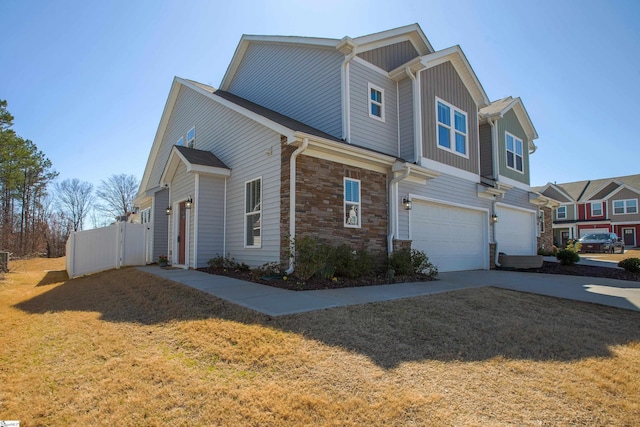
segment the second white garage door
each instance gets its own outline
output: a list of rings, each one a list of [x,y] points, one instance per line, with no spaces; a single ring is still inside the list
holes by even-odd
[[[536,230],[535,213],[533,212],[499,206],[495,209],[498,216],[498,222],[495,226],[495,238],[498,244],[498,250],[508,255],[535,255],[536,251]]]
[[[414,200],[411,216],[411,231],[412,247],[425,252],[431,262],[436,265],[441,272],[481,269],[488,268],[488,259],[487,216],[486,212],[430,202],[421,202]]]

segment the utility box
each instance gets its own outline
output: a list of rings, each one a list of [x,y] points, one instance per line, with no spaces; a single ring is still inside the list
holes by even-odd
[[[10,254],[11,253],[7,252],[0,251],[0,272],[2,272],[6,273],[9,271],[8,268],[9,258]]]

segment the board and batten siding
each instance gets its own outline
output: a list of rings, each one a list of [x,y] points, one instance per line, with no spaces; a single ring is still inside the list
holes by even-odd
[[[153,239],[153,260],[157,261],[160,255],[168,256],[168,217],[166,214],[166,208],[169,204],[169,189],[162,189],[154,194],[152,207]]]
[[[344,59],[343,55],[333,48],[314,48],[283,44],[253,42],[248,47],[228,89],[232,93],[323,131],[337,138],[342,138],[341,64]]]
[[[500,174],[513,180],[530,185],[528,140],[526,134],[513,110],[509,110],[501,119],[497,121],[499,149]],[[506,159],[506,145],[505,132],[515,135],[523,141],[523,155],[524,173],[507,168]]]
[[[378,48],[356,54],[357,56],[383,69],[388,72],[406,63],[419,55],[412,43],[409,40]]]
[[[420,196],[446,203],[487,210],[490,212],[492,208],[492,201],[482,198],[477,197],[477,192],[476,183],[450,175],[443,174],[427,181],[426,185],[403,181],[399,182],[399,195],[411,194],[413,196]],[[398,206],[399,212],[399,239],[409,239],[410,231],[409,223],[410,219],[411,211],[404,210],[401,206]],[[492,230],[489,230],[489,239],[493,240]]]
[[[492,127],[488,124],[481,124],[479,127],[480,155],[481,176],[491,178],[495,178],[493,168],[493,152],[492,131]]]
[[[479,175],[479,158],[478,117],[477,112],[478,108],[473,98],[465,86],[454,67],[449,61],[420,72],[423,124],[423,156],[430,159]],[[436,97],[441,99],[467,113],[468,139],[468,158],[454,154],[448,151],[438,148],[437,140]]]
[[[417,161],[416,156],[414,142],[414,122],[413,99],[413,87],[412,82],[408,77],[398,82],[399,102],[399,126],[400,148],[399,157],[408,161],[413,162]]]
[[[200,174],[199,179],[199,191],[195,197],[196,202],[195,207],[198,214],[198,238],[197,267],[202,267],[206,266],[209,260],[217,256],[224,256],[224,236],[225,178],[216,176]]]
[[[398,154],[397,83],[386,76],[357,61],[352,61],[349,67],[350,89],[350,118],[351,126],[349,143],[394,156]],[[369,117],[370,100],[369,83],[384,90],[383,101],[384,121]]]

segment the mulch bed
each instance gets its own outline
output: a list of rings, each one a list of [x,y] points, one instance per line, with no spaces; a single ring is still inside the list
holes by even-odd
[[[634,273],[621,269],[606,267],[583,265],[576,264],[569,266],[562,265],[558,262],[547,262],[546,260],[541,268],[516,270],[517,271],[552,274],[597,277],[633,281],[640,281],[640,274]]]
[[[305,290],[313,290],[334,289],[350,287],[357,287],[398,283],[436,280],[438,279],[431,279],[425,276],[399,276],[395,277],[390,281],[387,277],[381,276],[370,276],[353,279],[339,277],[334,280],[318,278],[314,277],[303,281],[294,276],[289,276],[285,279],[281,277],[264,278],[256,277],[248,271],[214,268],[209,267],[197,269],[210,274],[222,275],[242,280],[249,281],[279,288],[298,291]]]

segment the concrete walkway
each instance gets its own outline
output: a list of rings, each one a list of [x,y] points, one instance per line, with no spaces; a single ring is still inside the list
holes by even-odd
[[[291,291],[222,276],[212,275],[194,270],[165,269],[155,266],[144,266],[139,270],[198,289],[220,298],[267,315],[278,316],[344,306],[382,301],[386,301],[479,287],[490,286],[606,305],[640,311],[640,282],[634,282],[596,278],[489,270],[484,270],[440,273],[437,281],[309,291]]]

